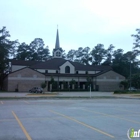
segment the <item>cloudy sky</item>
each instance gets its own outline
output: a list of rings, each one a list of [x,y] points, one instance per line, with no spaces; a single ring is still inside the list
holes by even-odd
[[[11,40],[15,40],[18,39],[20,43],[25,42],[28,44],[36,38],[42,38],[44,41],[46,46],[48,45],[51,51],[55,45],[57,24],[58,24],[60,41],[60,45],[66,52],[71,49],[78,49],[78,47],[84,47],[89,46],[91,49],[99,43],[104,44],[106,49],[110,44],[114,45],[116,49],[121,48],[126,52],[127,51],[132,50],[133,44],[133,39],[130,35],[136,33],[135,29],[140,27],[140,20],[139,16],[140,10],[139,11],[140,0],[1,0],[0,17],[0,29],[5,25],[9,32],[10,30]]]

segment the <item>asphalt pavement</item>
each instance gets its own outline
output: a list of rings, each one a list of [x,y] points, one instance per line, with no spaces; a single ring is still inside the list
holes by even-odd
[[[132,128],[136,131],[140,131],[140,118],[139,120],[140,112],[140,99],[100,99],[92,100],[86,99],[76,100],[70,99],[72,100],[60,100],[62,99],[56,100],[51,99],[49,100],[0,100],[0,140],[127,140]],[[135,139],[140,139],[140,138],[132,138]]]

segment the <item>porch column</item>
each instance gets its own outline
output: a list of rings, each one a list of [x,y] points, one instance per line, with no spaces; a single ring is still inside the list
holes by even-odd
[[[72,89],[74,89],[74,84],[72,84]]]
[[[64,89],[64,85],[62,83],[61,85],[61,89]]]
[[[83,90],[85,90],[85,84],[83,84]]]
[[[50,91],[52,91],[52,84],[50,84]]]
[[[58,77],[57,86],[58,90],[60,85],[59,84],[59,77],[58,75]]]
[[[48,81],[45,82],[47,82],[46,85],[46,89],[48,92]]]
[[[78,89],[80,89],[79,76],[78,78]]]

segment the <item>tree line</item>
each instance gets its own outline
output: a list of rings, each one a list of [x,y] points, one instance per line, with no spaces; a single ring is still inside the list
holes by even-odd
[[[133,48],[132,46],[132,51],[124,52],[123,48],[117,49],[115,49],[115,45],[111,44],[105,50],[105,46],[101,43],[96,45],[93,47],[80,47],[77,49],[72,49],[67,52],[67,54],[63,49],[63,58],[74,62],[78,62],[85,65],[93,65],[91,66],[98,65],[102,65],[111,66],[114,71],[124,76],[128,79],[130,79],[130,65],[131,63],[131,68],[132,76],[136,78],[133,79],[138,79],[140,76],[140,70],[139,66],[140,62],[138,58],[140,54],[140,29],[136,29],[136,34],[131,35],[134,39]],[[8,64],[9,59],[13,58],[17,60],[22,60],[29,61],[27,60],[36,61],[45,61],[52,58],[52,56],[50,53],[49,47],[45,45],[44,40],[40,38],[36,38],[29,44],[24,43],[26,42],[19,43],[18,40],[11,41],[10,39],[10,35],[9,31],[7,31],[6,27],[2,27],[2,29],[0,29],[0,79],[1,82],[3,78],[3,75],[7,72]]]

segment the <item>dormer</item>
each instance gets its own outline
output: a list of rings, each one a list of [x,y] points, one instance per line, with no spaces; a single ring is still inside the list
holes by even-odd
[[[67,74],[74,74],[75,72],[75,67],[68,61],[65,62],[65,63],[60,66],[60,73]]]

